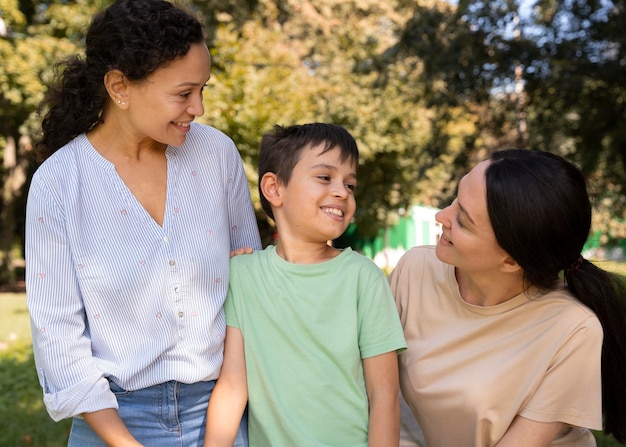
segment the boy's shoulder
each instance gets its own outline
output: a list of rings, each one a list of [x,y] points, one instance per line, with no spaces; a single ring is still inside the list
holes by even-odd
[[[247,254],[242,254],[234,256],[230,258],[230,268],[239,268],[247,266],[251,266],[259,263],[268,258],[274,250],[274,246],[268,246],[261,250],[256,250],[251,253]]]
[[[338,256],[340,259],[342,264],[340,268],[343,272],[354,271],[362,271],[368,274],[380,274],[384,275],[383,271],[376,264],[373,260],[360,253],[355,251],[348,247],[348,248],[343,249],[342,253]]]
[[[348,247],[341,250],[337,257],[323,263],[327,268],[331,268],[335,271],[340,271],[346,274],[351,271],[351,274],[364,273],[369,275],[376,274],[384,275],[384,272],[369,258],[355,251]],[[257,250],[252,253],[239,255],[232,257],[230,261],[231,270],[262,268],[268,263],[278,263],[284,267],[289,266],[277,257],[275,246],[270,245],[261,250]],[[315,266],[315,263],[308,266],[311,267]],[[318,267],[323,267],[319,264]]]

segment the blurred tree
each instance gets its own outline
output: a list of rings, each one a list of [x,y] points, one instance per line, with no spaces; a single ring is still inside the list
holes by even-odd
[[[84,30],[92,14],[101,6],[102,2],[85,0],[37,2],[25,0],[0,0],[0,18],[2,22],[0,37],[0,135],[0,147],[3,157],[3,163],[0,169],[0,177],[2,184],[2,194],[0,201],[0,284],[11,286],[15,284],[14,257],[15,244],[22,236],[26,189],[34,165],[30,161],[31,138],[35,133],[38,126],[36,108],[45,91],[45,84],[51,77],[54,63],[67,55],[79,52]]]
[[[467,104],[487,112],[479,114],[482,139],[475,141],[489,151],[507,146],[527,147],[555,152],[568,157],[582,168],[589,180],[596,210],[594,228],[603,231],[604,240],[626,237],[626,36],[623,29],[626,18],[626,2],[622,0],[496,0],[492,1],[460,0],[457,9],[433,8],[420,1],[395,48],[389,54],[396,58],[415,55],[424,61],[422,80],[432,89],[439,88],[433,98],[455,104]]]
[[[356,137],[361,151],[356,222],[362,237],[374,236],[417,203],[438,207],[446,205],[454,194],[457,181],[469,166],[496,149],[508,146],[525,146],[562,153],[581,165],[590,179],[596,202],[596,221],[608,239],[626,235],[613,216],[624,217],[626,141],[626,70],[625,0],[496,0],[492,1],[460,0],[457,6],[443,0],[245,0],[177,0],[197,12],[207,27],[207,38],[213,58],[212,79],[205,95],[206,114],[201,120],[226,132],[236,141],[245,162],[253,196],[258,198],[256,172],[259,138],[275,124],[327,121],[343,125]],[[3,153],[0,246],[0,283],[12,282],[11,258],[15,235],[21,233],[25,191],[29,174],[29,139],[39,128],[35,109],[53,73],[53,64],[65,56],[82,52],[84,34],[93,14],[112,0],[0,0],[0,149]],[[257,205],[259,221],[268,243],[273,229]]]
[[[577,161],[588,176],[596,200],[595,227],[602,231],[604,243],[619,238],[626,238],[626,34],[623,29],[626,22],[626,1],[571,0],[559,2],[542,0],[535,3],[522,30],[522,36],[534,44],[534,57],[520,60],[525,69],[526,88],[528,99],[528,140],[532,146],[557,151]]]
[[[213,85],[207,97],[207,111],[203,119],[230,134],[241,149],[249,168],[251,187],[256,194],[255,170],[259,138],[275,124],[288,124],[312,121],[328,121],[343,125],[356,137],[362,152],[357,195],[359,210],[355,219],[362,236],[375,236],[380,229],[392,224],[414,202],[434,202],[430,197],[434,184],[447,186],[450,176],[449,170],[440,168],[443,160],[455,159],[475,137],[478,131],[475,120],[468,108],[446,102],[437,106],[436,100],[428,100],[429,86],[425,86],[422,79],[422,60],[415,56],[394,60],[381,58],[398,42],[398,30],[402,30],[411,15],[414,5],[396,1],[355,0],[351,1],[322,0],[315,2],[289,0],[279,1],[259,0],[255,12],[242,27],[228,14],[220,14],[213,53]],[[454,123],[441,121],[446,117],[454,117]]]

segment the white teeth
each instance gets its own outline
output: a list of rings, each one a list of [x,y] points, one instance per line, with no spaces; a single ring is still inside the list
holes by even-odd
[[[344,213],[340,210],[335,208],[322,208],[323,211],[328,213],[342,217],[343,217]]]
[[[188,122],[185,123],[181,122],[177,122],[175,123],[177,126],[184,127],[189,127],[190,125],[190,123]]]

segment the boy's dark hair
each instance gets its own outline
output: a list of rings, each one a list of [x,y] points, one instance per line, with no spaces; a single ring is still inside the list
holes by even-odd
[[[359,154],[356,142],[350,133],[343,126],[325,123],[311,123],[302,125],[294,125],[286,127],[275,125],[273,130],[264,134],[261,140],[259,152],[259,165],[258,172],[260,200],[264,211],[270,218],[274,219],[273,211],[270,204],[264,196],[261,187],[261,180],[266,173],[274,173],[280,182],[287,185],[291,177],[292,172],[303,150],[321,145],[325,146],[322,153],[338,148],[341,152],[341,161],[352,160],[357,167]]]

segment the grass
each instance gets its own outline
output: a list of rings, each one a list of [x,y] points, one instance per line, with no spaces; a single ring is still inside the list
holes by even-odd
[[[623,280],[626,284],[626,262],[604,261],[593,261],[599,267],[610,272],[612,272],[622,277]]]
[[[0,349],[8,344],[31,343],[31,337],[29,321],[24,294],[10,294],[2,293],[0,296],[0,304],[2,311],[0,314]]]
[[[33,446],[40,447],[57,447],[66,446],[70,427],[70,420],[54,423],[49,417],[42,401],[42,393],[36,373],[32,352],[29,321],[24,294],[0,294],[0,446],[9,447]],[[626,263],[597,262],[600,267],[618,274],[626,281]],[[611,437],[607,437],[595,432],[598,447],[617,447],[620,445]]]
[[[57,423],[53,422],[48,415],[43,405],[42,394],[37,378],[30,344],[16,343],[8,348],[0,351],[0,445],[7,447],[36,446],[47,447],[59,447],[66,446],[71,422],[67,420]]]
[[[0,294],[0,445],[7,447],[33,446],[42,447],[57,447],[66,446],[70,425],[69,420],[56,423],[51,420],[43,404],[42,393],[37,377],[32,353],[30,327],[24,294]]]

